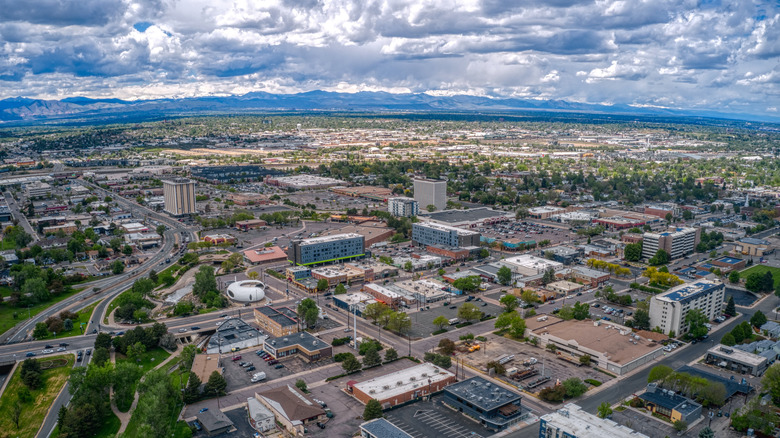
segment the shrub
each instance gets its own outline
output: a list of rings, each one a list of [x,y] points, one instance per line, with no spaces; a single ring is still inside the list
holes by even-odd
[[[539,397],[543,400],[550,402],[555,402],[555,403],[563,401],[566,394],[566,390],[563,385],[556,385],[551,387],[547,387],[543,389],[539,392]]]
[[[602,382],[599,381],[594,379],[585,379],[584,381],[589,384],[590,384],[595,387],[598,387],[602,385]]]

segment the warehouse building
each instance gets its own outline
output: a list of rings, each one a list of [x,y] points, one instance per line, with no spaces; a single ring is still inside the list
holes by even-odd
[[[349,233],[299,240],[295,240],[291,241],[288,251],[288,260],[292,263],[298,265],[310,265],[329,262],[359,258],[365,256],[365,238],[359,234]]]
[[[440,245],[448,247],[479,247],[481,234],[477,232],[431,222],[412,224],[412,242],[417,245],[426,246],[433,246]]]
[[[464,413],[480,422],[486,428],[493,431],[501,431],[524,420],[528,415],[528,410],[523,408],[521,404],[521,395],[488,381],[482,377],[476,376],[448,386],[443,390],[443,403],[460,412]]]
[[[608,419],[603,419],[582,410],[580,406],[573,404],[567,404],[563,408],[540,417],[539,430],[539,438],[553,437],[568,438],[650,438],[646,435],[642,434]]]
[[[351,381],[347,382],[347,391],[363,404],[367,403],[372,399],[376,399],[386,409],[418,400],[440,391],[447,386],[455,382],[456,378],[454,374],[428,362],[361,382]]]
[[[700,309],[708,320],[712,320],[721,313],[724,300],[725,286],[722,282],[715,280],[699,280],[693,283],[679,285],[663,293],[653,296],[650,303],[650,326],[659,327],[665,335],[673,332],[678,336],[688,332],[688,325],[685,321],[686,316],[691,309]]]
[[[337,308],[345,310],[349,312],[355,312],[357,316],[361,317],[367,305],[373,303],[377,302],[372,296],[361,292],[355,292],[357,293],[352,293],[337,295],[333,296],[332,304]]]
[[[750,374],[756,376],[761,376],[765,372],[769,365],[768,358],[764,356],[736,348],[723,345],[718,345],[708,350],[705,358],[705,362],[737,373],[746,374]]]

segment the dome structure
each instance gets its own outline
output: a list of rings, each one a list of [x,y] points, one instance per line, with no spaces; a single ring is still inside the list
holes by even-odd
[[[261,281],[253,280],[246,280],[232,283],[228,287],[226,293],[231,300],[248,303],[249,302],[256,302],[265,298],[265,286]]]

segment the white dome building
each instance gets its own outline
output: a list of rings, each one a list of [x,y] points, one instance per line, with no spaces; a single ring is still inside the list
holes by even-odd
[[[265,286],[262,282],[255,280],[247,280],[243,281],[238,281],[233,283],[228,286],[226,293],[231,300],[248,303],[249,302],[255,302],[260,301],[265,298]]]

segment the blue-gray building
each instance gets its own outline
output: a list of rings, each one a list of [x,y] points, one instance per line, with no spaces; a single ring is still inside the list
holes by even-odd
[[[362,424],[360,426],[361,438],[411,438],[413,437],[384,418],[378,418]]]
[[[525,419],[529,412],[521,407],[521,395],[488,381],[478,376],[448,386],[443,391],[443,402],[450,406],[480,422],[485,428],[495,431],[503,430]]]
[[[291,241],[288,251],[288,260],[294,264],[306,266],[329,262],[344,261],[351,259],[362,258],[365,254],[365,241],[364,236],[353,233],[347,233],[300,240],[295,240]]]
[[[428,222],[426,223],[414,223],[412,226],[412,240],[414,244],[425,246],[430,246],[439,245],[451,247],[479,247],[481,234],[477,232],[435,223]]]
[[[691,424],[702,415],[702,405],[692,400],[677,394],[673,391],[664,389],[659,387],[654,383],[648,384],[645,392],[638,397],[645,402],[645,407],[650,411],[670,418],[671,422],[682,421]]]

